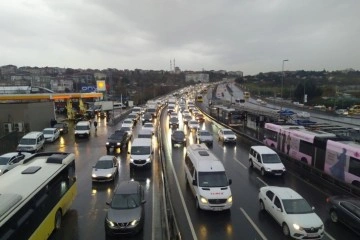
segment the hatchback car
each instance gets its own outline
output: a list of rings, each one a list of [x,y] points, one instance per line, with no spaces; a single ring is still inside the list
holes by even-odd
[[[144,192],[142,186],[136,181],[127,181],[125,182],[121,182],[115,190],[113,195],[111,201],[106,203],[109,207],[109,208],[106,214],[105,223],[105,229],[106,235],[113,236],[125,234],[135,234],[142,230],[144,223],[144,203],[146,202],[144,199]]]
[[[52,142],[56,141],[59,137],[60,136],[60,132],[58,128],[45,128],[43,131],[44,137],[46,142]]]
[[[208,145],[213,145],[213,136],[209,131],[205,130],[198,130],[196,136],[196,140],[199,144],[204,143]]]
[[[192,116],[190,115],[184,115],[183,118],[184,125],[185,123],[187,125],[190,120],[192,120]]]
[[[142,118],[142,124],[144,124],[148,122],[152,122],[153,121],[153,117],[151,113],[145,113]]]
[[[179,126],[179,119],[176,117],[171,117],[169,120],[169,128],[178,128]]]
[[[186,137],[183,131],[181,130],[176,130],[178,131],[174,131],[171,136],[171,143],[173,147],[176,144],[184,144],[182,145],[186,146]]]
[[[218,133],[219,140],[224,142],[224,143],[226,142],[235,143],[237,139],[237,137],[235,133],[230,129],[224,128],[223,128],[219,130]]]
[[[21,164],[28,158],[32,156],[32,154],[25,152],[10,152],[0,156],[0,175],[1,175],[7,172],[20,164]]]
[[[330,216],[331,221],[335,223],[342,223],[351,229],[360,236],[360,199],[355,197],[347,196],[333,196],[326,199]]]
[[[195,120],[190,120],[187,125],[189,126],[187,127],[191,130],[196,130],[200,129],[200,127],[199,123]]]
[[[68,124],[64,122],[60,123],[58,123],[54,125],[54,128],[57,128],[60,132],[60,134],[63,134],[68,133]]]
[[[130,118],[127,118],[123,120],[121,127],[130,127],[132,130],[134,126],[134,121]]]
[[[97,182],[99,182],[114,181],[118,172],[118,161],[116,157],[114,156],[106,155],[101,157],[100,158],[94,167],[93,165],[92,174],[92,181]]]
[[[261,211],[267,211],[276,221],[282,228],[283,234],[288,237],[289,236],[296,239],[321,239],[324,235],[324,225],[322,221],[314,211],[314,207],[311,207],[307,201],[300,195],[292,189],[285,187],[267,186],[262,188],[261,186],[258,197]]]

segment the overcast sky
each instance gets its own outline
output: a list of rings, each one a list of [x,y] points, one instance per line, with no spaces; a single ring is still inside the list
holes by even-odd
[[[17,66],[51,66],[55,67],[103,69],[104,68],[170,70],[170,60],[175,59],[176,65],[182,70],[241,70],[246,75],[252,75],[260,72],[281,71],[283,59],[290,59],[285,64],[284,70],[340,70],[348,68],[360,69],[360,1],[355,0],[177,0],[9,0],[0,0],[0,65],[13,64]]]

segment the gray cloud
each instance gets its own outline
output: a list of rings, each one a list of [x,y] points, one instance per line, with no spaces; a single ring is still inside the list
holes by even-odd
[[[290,70],[304,69],[309,70],[335,70],[353,67],[358,70],[360,51],[357,44],[360,32],[360,20],[357,11],[360,6],[360,2],[349,0],[320,0],[316,1],[308,0],[297,1],[283,0],[256,0],[252,1],[238,0],[106,0],[39,0],[26,1],[13,0],[0,3],[0,65],[13,64],[20,66],[53,66],[79,68],[101,68],[114,67],[120,69],[169,69],[169,60],[176,58],[177,66],[184,70],[218,69],[233,70],[242,70],[246,74],[281,70],[282,59],[289,59],[285,67]]]

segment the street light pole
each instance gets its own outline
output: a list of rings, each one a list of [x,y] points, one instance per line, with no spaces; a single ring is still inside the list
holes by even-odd
[[[283,60],[282,61],[282,77],[281,92],[281,100],[283,103],[283,89],[284,75],[284,64],[286,61],[290,61],[287,59]],[[281,111],[282,109],[282,103],[281,105]]]

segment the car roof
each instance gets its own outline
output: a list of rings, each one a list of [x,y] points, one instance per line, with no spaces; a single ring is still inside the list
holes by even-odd
[[[340,196],[335,196],[329,197],[338,202],[348,202],[358,207],[359,209],[360,207],[360,198],[358,198],[350,196],[342,195],[338,195]]]
[[[267,190],[271,190],[273,192],[281,199],[303,199],[303,197],[295,191],[293,189],[286,187],[271,186],[267,186],[265,187],[261,187],[264,188],[267,192]]]
[[[46,130],[53,130],[53,131],[57,129],[58,128],[47,128],[43,129],[43,131]]]
[[[11,157],[15,156],[19,154],[19,152],[11,152],[7,153],[0,155],[0,157]],[[22,155],[27,156],[31,156],[32,154],[25,152],[20,152]]]
[[[34,131],[29,133],[28,133],[24,136],[22,137],[26,139],[27,138],[32,138],[37,137],[41,134],[44,134],[42,132]]]
[[[128,194],[137,193],[138,191],[139,186],[140,186],[139,182],[135,181],[123,181],[125,182],[121,182],[117,187],[115,191],[115,194]]]
[[[98,161],[104,161],[111,160],[115,157],[114,156],[108,155],[103,155],[105,156],[101,156]]]
[[[275,151],[270,148],[266,146],[252,146],[251,148],[258,152],[258,153],[263,154],[278,154]]]

